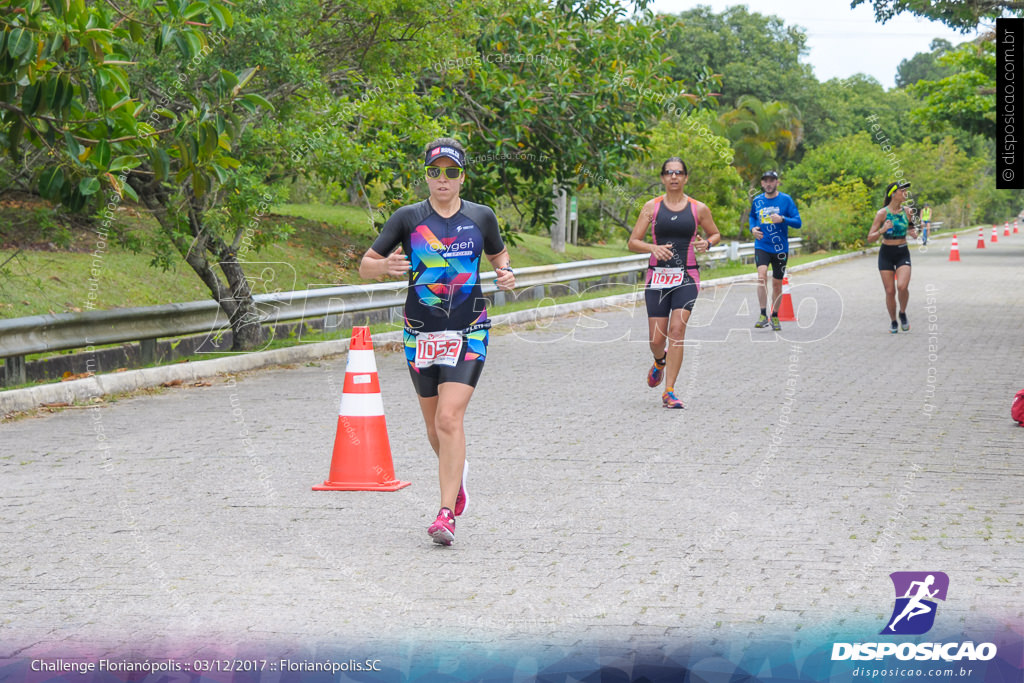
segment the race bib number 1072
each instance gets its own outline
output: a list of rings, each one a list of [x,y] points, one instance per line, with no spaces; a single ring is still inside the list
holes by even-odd
[[[653,289],[663,289],[675,287],[683,284],[685,280],[685,273],[683,268],[654,268],[652,274],[649,287]]]
[[[454,367],[458,362],[463,342],[461,334],[457,332],[446,331],[431,333],[423,333],[417,336],[416,352],[414,362],[416,368],[427,368],[436,365]]]

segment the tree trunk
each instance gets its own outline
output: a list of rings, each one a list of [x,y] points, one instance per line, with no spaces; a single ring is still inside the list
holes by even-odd
[[[228,319],[232,335],[232,351],[258,350],[265,342],[267,337],[260,321],[261,317],[242,267],[238,261],[234,250],[218,236],[207,233],[202,218],[203,211],[194,200],[190,202],[187,216],[192,240],[188,242],[176,224],[176,217],[167,209],[170,199],[165,188],[158,182],[145,183],[130,175],[129,181],[143,203],[157,220],[186,262],[206,285]],[[218,264],[228,280],[228,286],[221,281],[207,257],[208,252],[218,258]]]
[[[228,280],[233,307],[233,312],[229,317],[233,338],[232,350],[239,351],[260,349],[267,340],[267,333],[261,324],[262,316],[253,297],[252,291],[241,264],[237,260],[235,252],[217,236],[213,240],[215,245],[219,245],[220,267]],[[222,308],[227,312],[228,310],[222,301]]]

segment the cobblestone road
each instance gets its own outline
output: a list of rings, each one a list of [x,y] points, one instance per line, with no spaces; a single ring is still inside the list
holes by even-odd
[[[311,492],[327,475],[346,358],[233,378],[0,425],[0,603],[0,658],[78,646],[94,652],[177,648],[278,646],[298,651],[340,641],[370,643],[448,635],[469,643],[675,642],[689,638],[746,637],[857,625],[877,634],[892,607],[892,570],[940,570],[952,579],[943,615],[947,627],[967,629],[1022,622],[1024,432],[1009,420],[1010,399],[1024,384],[1024,235],[982,251],[965,247],[962,263],[947,263],[946,242],[913,253],[909,333],[890,335],[874,256],[799,274],[791,282],[799,320],[779,333],[753,329],[755,296],[750,284],[703,292],[694,313],[678,388],[688,410],[667,412],[643,380],[650,362],[643,309],[607,310],[494,332],[486,370],[467,416],[472,501],[451,549],[434,546],[424,532],[437,509],[436,468],[401,356],[378,348],[377,356],[396,473],[414,485],[394,493]]]

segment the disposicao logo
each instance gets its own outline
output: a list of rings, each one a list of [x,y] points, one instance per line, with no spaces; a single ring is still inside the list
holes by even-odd
[[[949,584],[949,577],[944,572],[895,572],[890,574],[896,593],[896,598],[893,612],[887,625],[879,634],[918,635],[924,634],[932,628],[936,615],[937,605],[936,600],[945,601]]]
[[[895,601],[892,613],[880,635],[923,635],[933,627],[937,613],[937,601],[945,601],[949,585],[949,578],[944,572],[895,572],[890,575],[895,591]],[[834,643],[831,657],[832,661],[845,660],[880,660],[892,655],[901,660],[986,661],[994,658],[998,652],[995,644],[966,641],[942,643],[927,642],[921,643],[871,642],[865,643]]]

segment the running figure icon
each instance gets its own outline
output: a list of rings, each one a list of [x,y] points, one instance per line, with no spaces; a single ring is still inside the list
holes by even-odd
[[[888,629],[894,631],[896,623],[905,617],[908,621],[915,616],[928,613],[932,611],[932,607],[922,602],[922,598],[933,598],[938,594],[939,590],[929,591],[929,587],[933,585],[935,581],[934,575],[929,574],[925,580],[912,582],[903,598],[911,598],[900,615],[889,624]],[[917,593],[911,596],[915,586],[917,586]]]
[[[893,582],[896,597],[892,613],[881,634],[919,635],[927,632],[933,627],[937,612],[938,601],[945,601],[949,585],[948,575],[938,571],[926,572],[895,572],[889,575]]]

